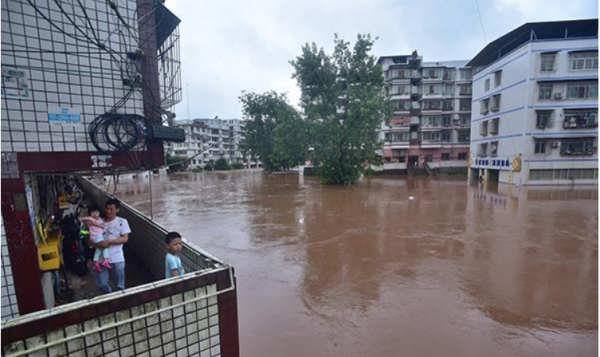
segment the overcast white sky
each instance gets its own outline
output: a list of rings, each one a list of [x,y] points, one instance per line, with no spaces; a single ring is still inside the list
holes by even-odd
[[[334,33],[353,42],[359,32],[379,37],[373,52],[377,56],[386,55],[409,54],[416,49],[428,61],[470,59],[485,45],[475,0],[241,0],[219,1],[197,0],[167,0],[166,4],[180,19],[183,101],[176,108],[177,119],[188,119],[188,87],[189,91],[189,118],[241,118],[241,108],[238,98],[243,90],[258,92],[272,90],[287,92],[292,104],[297,105],[299,94],[289,61],[300,54],[302,44],[313,41],[330,52]],[[598,0],[478,0],[486,36],[489,42],[527,22],[590,18],[598,18]]]

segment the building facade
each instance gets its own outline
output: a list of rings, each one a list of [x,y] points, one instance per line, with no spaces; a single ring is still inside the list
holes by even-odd
[[[471,146],[470,175],[481,179],[516,185],[597,184],[598,159],[597,152],[598,120],[598,55],[597,20],[569,21],[526,24],[491,43],[468,63],[476,70],[473,79],[473,109],[471,129]]]
[[[173,154],[187,158],[189,158],[189,168],[202,168],[208,164],[213,164],[219,159],[225,159],[231,164],[240,163],[249,168],[253,167],[257,167],[258,163],[249,159],[244,157],[240,149],[240,144],[245,137],[245,123],[239,119],[222,119],[217,118],[209,119],[180,120],[175,122],[176,126],[184,129],[186,138],[185,142],[170,144],[169,151]]]
[[[431,166],[446,164],[466,167],[469,149],[471,102],[471,69],[466,67],[467,61],[423,62],[423,58],[415,51],[412,55],[400,56],[384,56],[379,58],[388,87],[388,97],[392,106],[392,115],[388,122],[382,124],[380,138],[384,143],[382,154],[384,163],[406,165],[414,167],[422,167],[426,163]]]

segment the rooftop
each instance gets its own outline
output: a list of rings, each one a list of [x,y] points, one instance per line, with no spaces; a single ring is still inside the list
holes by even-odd
[[[577,20],[527,23],[510,32],[490,43],[473,58],[467,65],[472,67],[487,66],[493,62],[505,56],[515,49],[532,40],[540,40],[595,37],[597,38],[598,34],[598,19],[585,19]]]
[[[462,67],[466,67],[469,60],[450,60],[448,61],[424,62],[423,61],[422,67],[456,67],[460,68]]]

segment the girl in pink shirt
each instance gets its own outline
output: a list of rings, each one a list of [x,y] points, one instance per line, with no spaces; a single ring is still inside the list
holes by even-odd
[[[88,210],[91,217],[83,217],[79,220],[87,224],[90,234],[90,242],[98,244],[104,240],[104,230],[105,224],[103,220],[100,216],[100,210],[98,206],[90,206]],[[101,273],[102,269],[101,266],[105,267],[109,269],[111,268],[108,258],[109,254],[109,248],[96,248],[93,259],[93,268]]]

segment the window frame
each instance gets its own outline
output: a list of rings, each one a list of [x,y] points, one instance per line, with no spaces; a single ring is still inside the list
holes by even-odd
[[[569,53],[569,71],[580,71],[598,69],[598,51],[588,51],[582,52]]]
[[[540,71],[543,72],[553,72],[557,69],[555,67],[556,57],[556,53],[542,53],[540,56]],[[551,61],[548,60],[551,59]]]
[[[497,70],[499,71],[494,72],[494,88],[501,86],[502,82],[502,70]]]
[[[496,112],[500,111],[501,103],[501,95],[500,93],[492,96],[491,99],[490,111],[495,112]]]
[[[540,83],[538,87],[538,100],[551,100],[553,95],[554,85],[551,83]],[[549,93],[548,91],[549,88]]]
[[[548,145],[548,140],[546,139],[534,139],[534,155],[547,155],[548,153],[547,147]]]

